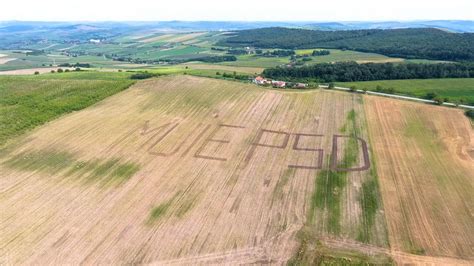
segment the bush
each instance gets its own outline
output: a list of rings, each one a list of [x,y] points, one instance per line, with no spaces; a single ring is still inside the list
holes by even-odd
[[[64,72],[63,69],[59,68],[57,69],[57,73],[63,73]]]
[[[435,104],[440,105],[442,105],[444,103],[444,99],[440,97],[436,97],[431,100],[435,101]]]
[[[471,119],[474,119],[474,110],[469,110],[465,112],[465,115]]]
[[[426,94],[425,97],[426,99],[433,100],[439,96],[434,92],[430,92]]]
[[[53,73],[57,72],[54,70],[49,71],[52,73]]]
[[[331,82],[330,84],[329,82],[328,88],[330,89],[334,89],[335,88],[335,84]]]
[[[395,94],[396,92],[397,91],[393,88],[388,88],[386,89],[379,85],[377,85],[376,88],[376,92],[384,93],[389,94]]]
[[[350,88],[350,92],[356,92],[357,90],[356,86],[351,86]]]
[[[141,72],[143,73],[137,73],[130,76],[131,79],[135,79],[137,80],[142,79],[146,79],[151,78],[159,75],[150,73],[145,72]]]
[[[80,69],[82,68],[75,68],[75,72],[76,70],[77,72],[82,70]]]
[[[330,51],[328,50],[315,50],[312,52],[312,56],[320,56],[329,55],[330,53]]]
[[[65,69],[65,72],[70,72],[70,70],[69,69]]]
[[[35,71],[34,74],[35,75],[39,75],[40,74],[39,71]]]

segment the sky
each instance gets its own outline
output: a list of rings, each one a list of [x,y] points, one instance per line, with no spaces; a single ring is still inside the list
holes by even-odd
[[[474,20],[474,0],[389,0],[283,0],[241,0],[237,1],[197,0],[66,0],[1,0],[0,5],[0,21],[11,20],[46,21],[166,21],[170,20],[205,21],[361,21],[412,20]]]

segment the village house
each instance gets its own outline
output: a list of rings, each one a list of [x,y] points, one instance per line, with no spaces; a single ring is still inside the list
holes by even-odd
[[[259,85],[264,85],[269,83],[268,80],[260,76],[258,76],[252,81],[256,84]]]
[[[304,83],[289,83],[284,81],[280,81],[267,79],[261,76],[258,76],[253,79],[253,83],[257,84],[258,85],[272,85],[273,87],[280,88],[284,88],[288,86],[289,87],[301,89],[309,87],[308,86],[308,84]]]
[[[282,81],[272,81],[271,83],[273,87],[282,88],[284,88],[286,86],[286,82]]]
[[[294,88],[303,89],[301,88],[306,88],[308,85],[309,84],[301,83],[296,83],[294,86]]]
[[[90,39],[89,41],[90,43],[99,44],[101,43],[101,40],[99,39]]]

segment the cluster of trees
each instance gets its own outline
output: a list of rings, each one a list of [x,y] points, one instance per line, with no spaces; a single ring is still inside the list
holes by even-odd
[[[451,63],[429,64],[417,64],[413,63],[405,64],[383,63],[373,63],[359,64],[355,62],[340,62],[331,64],[327,63],[298,67],[280,67],[265,69],[263,73],[266,77],[278,79],[297,80],[316,80],[324,82],[329,82],[338,81],[342,82],[361,81],[403,79],[417,79],[440,78],[465,78],[474,77],[474,63]]]
[[[226,48],[212,47],[211,46],[211,50],[220,51],[227,51],[227,49]]]
[[[138,64],[164,64],[162,63],[175,64],[184,63],[192,61],[197,61],[209,63],[215,63],[222,62],[235,61],[238,59],[232,55],[224,55],[220,56],[216,55],[203,55],[198,57],[180,58],[182,59],[176,58],[166,58],[157,60],[149,59],[144,59],[128,57],[113,57],[112,59],[116,61],[128,62]]]
[[[138,73],[133,74],[129,77],[132,79],[137,80],[146,79],[154,77],[159,76],[159,75],[155,73],[141,72],[140,72]]]
[[[415,29],[367,30],[333,31],[320,31],[312,30],[280,28],[276,27],[274,28],[269,28],[246,30],[237,32],[236,35],[220,41],[219,45],[235,47],[242,47],[251,46],[259,48],[302,49],[310,49],[316,47],[353,50],[365,52],[371,52],[383,54],[389,56],[407,58],[419,58],[439,60],[460,61],[474,61],[474,33],[452,33],[436,29]]]
[[[273,50],[271,51],[262,52],[260,55],[262,56],[269,57],[286,57],[295,55],[295,51],[293,50]]]
[[[243,49],[230,49],[226,52],[229,54],[234,55],[244,55],[248,53],[247,50]]]
[[[69,72],[72,70],[67,69],[63,70],[62,68],[58,68],[57,70],[51,70],[50,73],[54,73],[58,72],[57,73]],[[78,67],[73,70],[77,72],[81,71],[81,68]],[[37,71],[33,74],[37,75],[41,74]]]
[[[330,53],[330,51],[328,50],[315,50],[312,52],[312,56],[320,56],[329,55]]]
[[[25,53],[25,55],[29,56],[33,56],[42,55],[46,53],[42,50],[31,50],[33,51],[29,51]]]
[[[91,64],[87,63],[77,63],[73,64],[67,63],[62,63],[64,64],[60,64],[59,67],[74,67],[79,68],[77,67],[82,68],[90,68],[92,67]]]
[[[222,55],[224,56],[207,56],[191,59],[186,61],[199,61],[209,63],[227,62],[230,61],[237,61],[237,59],[235,56],[231,55],[232,56],[226,55]]]
[[[245,80],[250,80],[252,77],[248,75],[242,74],[238,74],[238,73],[234,71],[233,73],[229,73],[223,72],[225,73],[217,72],[216,71],[216,76],[222,76],[224,78],[228,79]]]

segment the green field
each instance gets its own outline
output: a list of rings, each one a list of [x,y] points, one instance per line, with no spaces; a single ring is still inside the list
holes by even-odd
[[[452,101],[463,101],[466,103],[474,104],[474,78],[450,79],[424,79],[402,80],[388,80],[376,81],[354,82],[340,82],[336,85],[347,87],[355,86],[359,89],[363,89],[365,88],[374,92],[377,86],[381,86],[386,89],[389,88],[394,88],[397,93],[419,97],[423,97],[428,93],[434,92],[441,97],[445,97]]]
[[[347,50],[327,49],[323,49],[331,51],[329,55],[319,56],[311,56],[312,60],[313,61],[309,61],[309,64],[319,63],[340,62],[347,61],[370,62],[400,62],[404,59],[388,57],[383,55],[372,53],[366,53],[354,51]],[[306,54],[311,55],[314,50],[322,50],[320,49],[304,49],[302,50],[296,50],[296,55],[304,55]]]
[[[2,146],[10,139],[20,135],[28,130],[52,120],[66,113],[80,110],[129,87],[134,82],[128,78],[130,73],[81,72],[80,73],[45,74],[38,76],[0,76],[0,116],[0,146]]]
[[[40,55],[28,55],[21,53],[10,51],[0,51],[0,54],[5,54],[9,58],[16,58],[16,59],[0,65],[0,71],[4,71],[22,69],[48,67],[53,64],[54,66],[66,63],[72,64],[79,63],[88,63],[97,68],[124,68],[124,69],[137,67],[136,65],[126,62],[114,61],[103,56],[87,55],[81,55],[76,57],[68,56],[56,52]],[[146,67],[146,65],[142,65],[139,67]]]
[[[239,55],[241,56],[237,56],[237,61],[220,63],[220,64],[225,65],[231,66],[250,67],[264,67],[262,68],[273,67],[278,66],[283,64],[287,64],[291,61],[289,57],[266,57],[251,55]]]

